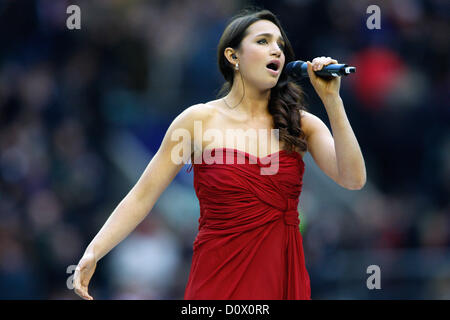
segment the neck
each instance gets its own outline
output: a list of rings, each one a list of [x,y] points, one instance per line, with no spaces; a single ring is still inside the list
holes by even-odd
[[[224,97],[227,105],[235,110],[246,114],[249,118],[253,118],[264,117],[269,115],[268,108],[268,104],[270,96],[270,89],[262,91],[255,88],[251,86],[247,83],[245,83],[245,91],[242,81],[241,77],[237,76],[234,81],[233,85],[228,95]]]

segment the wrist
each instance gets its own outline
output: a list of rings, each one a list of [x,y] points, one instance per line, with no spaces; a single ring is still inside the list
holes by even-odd
[[[91,243],[86,249],[83,256],[95,258],[94,259],[97,263],[99,259],[99,258],[93,245]]]
[[[321,98],[321,99],[325,106],[330,105],[332,105],[342,103],[342,100],[339,94],[329,94],[322,97]]]

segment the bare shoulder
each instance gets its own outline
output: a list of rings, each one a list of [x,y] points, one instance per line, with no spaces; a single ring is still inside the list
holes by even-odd
[[[205,123],[215,114],[215,110],[210,106],[201,102],[200,104],[196,104],[188,107],[181,112],[173,121],[172,126],[175,128],[183,128],[188,130],[193,134],[194,124],[198,121]]]
[[[306,136],[307,137],[308,137],[318,129],[322,128],[326,126],[322,120],[320,118],[313,114],[304,110],[300,110],[301,120],[301,127]]]
[[[180,116],[187,119],[193,120],[197,120],[201,121],[206,120],[214,115],[215,111],[214,107],[208,104],[202,103],[198,104],[196,104],[189,107],[184,110],[179,116]]]
[[[305,133],[306,137],[309,137],[311,133],[314,122],[315,121],[317,117],[311,113],[304,110],[300,110],[301,122],[301,127],[303,132]]]

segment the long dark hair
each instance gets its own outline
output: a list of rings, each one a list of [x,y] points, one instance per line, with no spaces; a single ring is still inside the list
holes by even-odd
[[[291,151],[297,148],[302,151],[307,151],[306,137],[301,128],[300,117],[300,110],[306,110],[303,91],[299,85],[289,80],[287,75],[283,68],[282,72],[276,86],[271,89],[268,111],[272,116],[275,129],[279,129],[279,139],[284,142],[287,151]],[[250,25],[260,20],[267,20],[272,22],[277,25],[285,42],[284,55],[285,53],[285,65],[289,62],[295,59],[294,51],[278,19],[273,13],[268,10],[263,10],[254,7],[245,9],[231,18],[220,39],[217,50],[217,56],[219,69],[226,81],[223,85],[218,94],[218,98],[225,96],[232,89],[234,78],[234,66],[224,57],[224,50],[228,47],[238,50],[240,47],[242,39],[247,35],[247,30]]]

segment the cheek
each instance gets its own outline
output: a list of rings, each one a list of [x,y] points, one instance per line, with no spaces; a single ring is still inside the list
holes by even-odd
[[[247,51],[246,57],[245,61],[247,66],[251,68],[256,68],[261,67],[268,58],[266,53],[261,50],[253,49]]]

